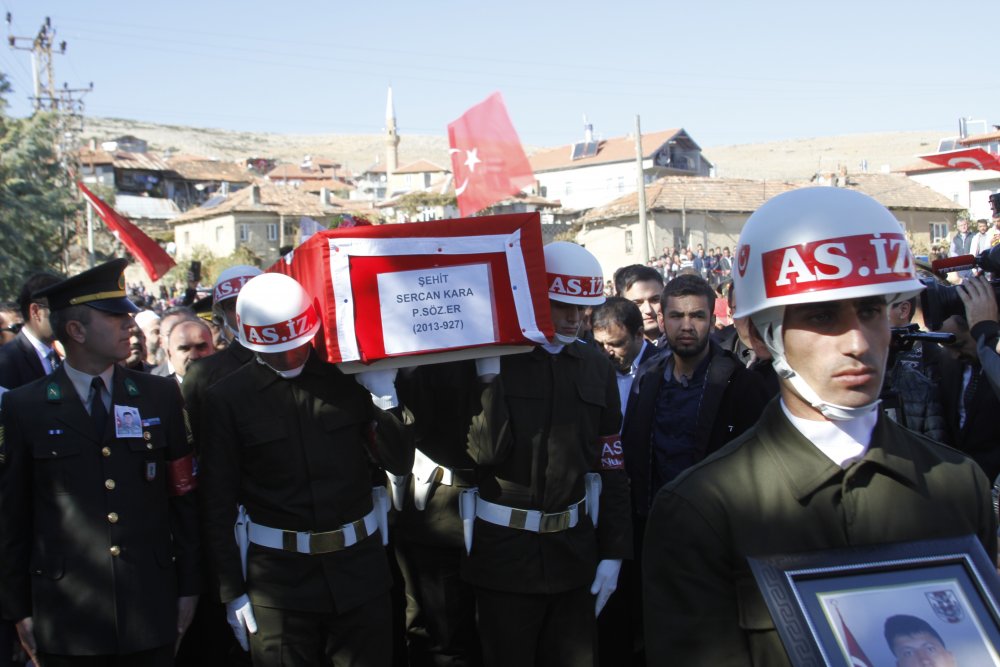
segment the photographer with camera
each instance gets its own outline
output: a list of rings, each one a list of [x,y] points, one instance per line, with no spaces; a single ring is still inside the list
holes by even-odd
[[[969,279],[956,289],[964,308],[964,314],[953,313],[947,316],[936,330],[955,335],[955,342],[944,344],[948,358],[941,361],[941,387],[950,434],[950,444],[972,457],[983,469],[991,480],[1000,473],[1000,448],[995,446],[1000,437],[1000,422],[994,418],[1000,408],[1000,358],[996,349],[1000,325],[997,321],[998,313],[997,298],[992,285],[983,276]]]

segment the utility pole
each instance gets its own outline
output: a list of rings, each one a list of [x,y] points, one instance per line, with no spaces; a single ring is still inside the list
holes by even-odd
[[[56,114],[57,139],[54,147],[64,173],[64,185],[70,189],[79,173],[78,147],[79,137],[83,130],[83,97],[93,90],[93,82],[86,88],[70,88],[66,82],[61,89],[57,89],[53,57],[54,47],[58,47],[58,54],[65,55],[67,46],[66,40],[56,44],[56,30],[52,26],[50,17],[46,17],[35,37],[12,35],[12,15],[7,11],[6,18],[9,48],[30,52],[32,65],[33,93],[31,97],[34,112],[52,112]],[[68,246],[68,230],[64,220],[63,230],[64,267],[69,265]],[[88,216],[88,236],[92,238],[91,220],[93,216]],[[89,257],[91,267],[95,263],[91,242]]]
[[[649,259],[647,219],[645,189],[645,182],[643,166],[643,157],[641,141],[640,117],[637,113],[635,121],[637,176],[638,213],[640,244],[640,261],[644,266]]]

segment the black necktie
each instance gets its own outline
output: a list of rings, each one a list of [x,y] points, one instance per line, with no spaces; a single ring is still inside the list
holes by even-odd
[[[974,399],[978,384],[981,369],[974,367],[973,366],[970,378],[963,395],[963,406],[965,410],[967,421],[971,411],[973,399]]]
[[[99,436],[103,436],[108,417],[108,412],[102,397],[104,386],[102,379],[98,376],[93,378],[91,383],[92,391],[92,395],[90,403],[90,413],[97,432]]]

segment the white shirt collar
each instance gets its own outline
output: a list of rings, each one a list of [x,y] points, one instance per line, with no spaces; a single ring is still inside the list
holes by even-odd
[[[53,347],[47,345],[36,338],[27,327],[23,327],[22,331],[36,352],[47,375],[53,371],[49,359],[49,355],[54,351]]]
[[[111,395],[112,380],[114,371],[114,365],[109,366],[106,370],[101,372],[98,376],[87,374],[72,367],[68,361],[63,364],[65,371],[82,402],[86,405],[90,396],[92,379],[95,377],[100,377],[109,396]]]
[[[871,435],[878,418],[878,408],[874,407],[870,412],[860,417],[848,420],[810,420],[795,416],[791,413],[782,398],[780,402],[782,410],[793,426],[826,456],[844,469],[865,455],[870,445]]]

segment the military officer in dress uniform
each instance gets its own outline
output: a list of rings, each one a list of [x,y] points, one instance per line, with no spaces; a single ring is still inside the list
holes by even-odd
[[[126,298],[123,272],[127,260],[114,260],[37,292],[48,301],[53,332],[66,349],[65,363],[52,374],[4,395],[0,447],[6,451],[6,465],[0,469],[0,615],[15,620],[22,643],[42,667],[69,665],[147,666],[172,665],[175,645],[191,620],[200,586],[194,464],[182,414],[182,400],[176,383],[121,367],[117,362],[127,357],[134,305]],[[122,427],[125,412],[139,417],[140,430],[128,434]]]
[[[463,520],[474,521],[470,555],[462,574],[475,588],[480,635],[485,665],[593,665],[596,657],[596,617],[616,587],[622,559],[632,557],[629,491],[620,442],[621,407],[614,368],[603,351],[576,339],[585,306],[602,304],[604,281],[598,261],[588,250],[573,243],[555,242],[544,247],[555,340],[530,352],[500,358],[498,370],[479,360],[479,376],[488,382],[482,395],[483,412],[474,419],[469,436],[469,453],[476,465],[479,498],[468,492],[463,498]]]
[[[389,665],[392,659],[390,586],[392,582],[383,541],[388,502],[383,485],[373,490],[371,463],[376,462],[397,476],[410,472],[414,452],[402,422],[393,411],[398,406],[390,372],[374,372],[358,381],[318,358],[309,344],[321,326],[311,299],[293,278],[271,272],[249,280],[237,297],[236,310],[240,342],[255,353],[255,358],[208,389],[204,408],[211,417],[200,459],[206,547],[236,639],[250,650],[253,665]]]

